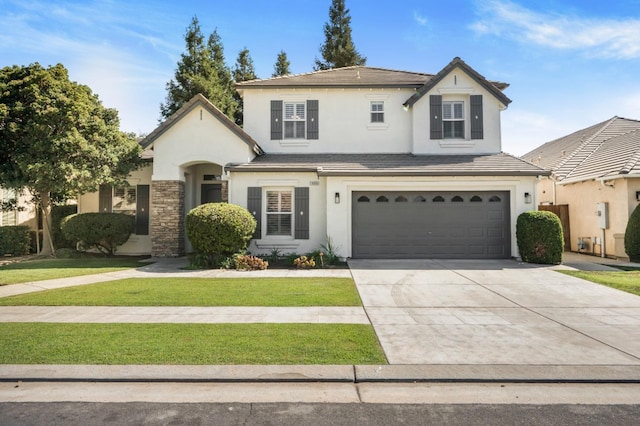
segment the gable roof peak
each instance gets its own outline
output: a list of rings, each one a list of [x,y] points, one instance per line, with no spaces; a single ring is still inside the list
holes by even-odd
[[[198,93],[163,122],[154,130],[142,140],[138,143],[145,149],[149,148],[158,138],[177,123],[190,112],[195,108],[200,105],[244,142],[258,155],[262,155],[264,152],[257,142],[240,127],[215,106],[212,102],[205,97],[202,93]]]
[[[474,80],[488,91],[507,107],[512,101],[501,91],[507,88],[510,84],[499,82],[491,82],[468,65],[461,58],[456,56],[439,72],[429,81],[425,83],[421,88],[404,103],[404,106],[410,108],[420,99],[441,81],[451,72],[457,67],[461,69]]]

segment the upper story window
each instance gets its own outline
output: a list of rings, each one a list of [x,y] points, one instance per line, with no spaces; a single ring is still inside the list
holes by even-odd
[[[319,139],[319,105],[318,100],[296,101],[271,100],[271,140],[290,140],[282,143],[299,144],[305,140]]]
[[[460,101],[444,101],[442,104],[442,113],[443,135],[444,139],[462,139],[465,137],[464,132],[465,127],[464,114],[464,102]]]
[[[305,120],[306,104],[303,102],[286,102],[284,105],[284,139],[304,139],[306,136],[306,118]]]
[[[384,101],[370,101],[370,109],[371,123],[384,123]]]
[[[441,95],[429,95],[430,133],[430,139],[440,140],[445,139],[484,139],[483,106],[483,99],[482,95],[470,95],[463,100],[445,101],[444,102]]]
[[[267,230],[266,235],[271,236],[292,236],[292,212],[293,214],[292,194],[292,190],[266,190],[267,206],[266,216],[267,224]]]

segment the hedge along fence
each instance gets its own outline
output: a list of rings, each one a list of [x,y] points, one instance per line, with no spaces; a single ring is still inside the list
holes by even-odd
[[[0,256],[9,255],[17,256],[29,254],[31,240],[30,229],[28,226],[5,226],[0,228]]]
[[[562,260],[564,241],[561,221],[557,215],[548,211],[530,211],[520,214],[517,219],[516,232],[517,244],[522,260],[529,263],[548,264],[560,264]]]
[[[134,216],[118,213],[82,213],[65,217],[61,222],[61,228],[65,238],[71,241],[75,244],[82,250],[94,248],[103,253],[109,255],[114,255],[117,247],[125,243],[128,239],[135,229],[135,220]]]

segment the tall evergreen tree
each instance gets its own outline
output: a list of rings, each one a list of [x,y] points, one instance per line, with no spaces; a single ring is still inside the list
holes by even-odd
[[[329,21],[324,26],[325,42],[320,48],[322,60],[316,58],[314,69],[321,70],[366,64],[366,57],[362,56],[356,49],[353,42],[351,32],[349,9],[345,8],[345,0],[332,0],[332,4],[329,10]]]
[[[239,52],[233,72],[233,76],[235,83],[257,79],[253,62],[248,49],[246,47],[241,51]],[[236,124],[241,126],[243,123],[243,101],[238,92],[233,93],[238,105],[238,108],[235,113],[234,117]]]
[[[233,120],[238,106],[235,96],[236,92],[230,68],[226,64],[223,45],[216,28],[208,38],[207,47],[210,59],[212,62],[218,81],[218,85],[220,92],[217,98],[210,100],[226,115]]]
[[[200,92],[229,117],[233,117],[236,107],[236,102],[233,97],[233,88],[229,69],[224,63],[223,49],[219,37],[215,31],[209,38],[209,42],[205,45],[198,19],[194,15],[185,35],[186,52],[181,55],[181,59],[178,63],[174,78],[166,84],[167,94],[165,101],[161,106],[161,114],[163,119],[168,118],[193,97]]]
[[[277,56],[277,60],[274,66],[274,72],[272,73],[272,77],[284,76],[290,74],[290,63],[285,52],[282,49]]]

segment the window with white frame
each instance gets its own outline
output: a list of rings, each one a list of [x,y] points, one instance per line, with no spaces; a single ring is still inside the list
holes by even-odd
[[[370,101],[370,118],[371,116],[370,123],[384,123],[384,101]]]
[[[464,118],[464,102],[460,101],[444,101],[442,104],[442,115],[443,133],[444,139],[462,139],[465,137],[464,132],[465,125]]]
[[[266,190],[266,197],[267,201],[266,218],[267,224],[266,235],[271,236],[292,236],[293,190]]]
[[[17,225],[17,210],[1,210],[0,221],[0,226],[13,226]],[[4,206],[8,208],[8,207],[14,203],[17,197],[17,194],[15,190],[5,189],[0,189],[2,196],[0,200]]]
[[[112,210],[113,212],[129,214],[130,215],[136,215],[136,186],[126,187],[128,188],[122,187],[114,188],[113,193]]]
[[[304,139],[306,136],[306,102],[284,102],[284,139]]]

